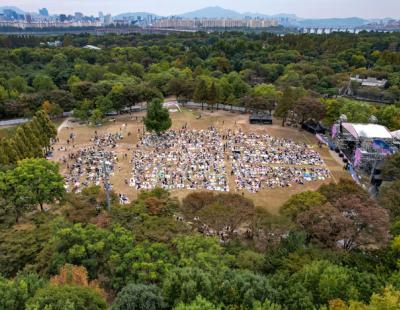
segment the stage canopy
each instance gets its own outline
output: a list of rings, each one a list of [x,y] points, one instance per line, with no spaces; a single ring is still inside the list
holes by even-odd
[[[395,138],[400,140],[400,130],[395,131],[391,132],[392,136]]]
[[[342,125],[344,129],[346,129],[352,136],[356,138],[379,139],[393,139],[392,135],[388,129],[384,126],[375,124],[361,124],[343,123]]]

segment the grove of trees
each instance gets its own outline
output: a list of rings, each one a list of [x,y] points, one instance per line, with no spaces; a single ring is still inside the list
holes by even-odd
[[[239,33],[186,33],[165,35],[107,35],[99,37],[86,34],[77,36],[65,35],[40,38],[45,41],[59,40],[65,43],[63,47],[55,48],[43,47],[37,37],[0,36],[0,118],[7,118],[32,115],[41,107],[51,116],[59,115],[62,111],[73,111],[77,117],[97,124],[107,113],[140,103],[175,95],[179,101],[193,100],[202,103],[207,103],[213,108],[221,103],[245,106],[253,110],[275,111],[275,115],[282,118],[282,125],[289,119],[300,123],[311,117],[323,121],[329,126],[341,114],[347,114],[349,121],[365,122],[374,114],[380,123],[392,129],[400,128],[400,107],[395,104],[374,105],[336,97],[349,83],[349,75],[357,75],[388,79],[386,89],[365,90],[370,93],[378,92],[379,98],[384,97],[395,103],[400,101],[400,78],[399,73],[400,35],[396,33],[385,34],[367,33],[354,34],[338,33],[323,36],[315,35],[296,35],[288,34],[283,37],[266,33]],[[86,43],[101,46],[101,50],[81,49]]]

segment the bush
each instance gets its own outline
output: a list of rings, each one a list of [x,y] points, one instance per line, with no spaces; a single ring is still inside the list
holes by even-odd
[[[159,310],[164,308],[164,303],[161,295],[160,290],[157,286],[152,285],[148,285],[138,284],[131,283],[126,286],[118,295],[113,305],[112,310]]]
[[[98,292],[88,287],[69,285],[50,285],[38,290],[34,296],[34,297],[29,300],[26,307],[27,310],[45,309],[60,310],[98,310],[107,309],[107,305],[106,302]]]

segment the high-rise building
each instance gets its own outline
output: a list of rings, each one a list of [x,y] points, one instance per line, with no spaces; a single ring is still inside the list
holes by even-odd
[[[104,20],[104,24],[106,25],[110,25],[112,22],[112,18],[111,14],[107,14],[106,16],[105,14]]]
[[[26,14],[25,17],[26,21],[29,23],[33,22],[32,21],[32,16],[30,14]]]
[[[46,8],[41,8],[43,9],[39,9],[39,13],[41,16],[48,17],[49,15],[48,9]]]
[[[82,19],[84,15],[82,14],[84,13],[79,12],[75,12],[74,15],[75,19],[80,20]]]

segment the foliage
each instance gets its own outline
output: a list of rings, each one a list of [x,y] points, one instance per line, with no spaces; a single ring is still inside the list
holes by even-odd
[[[171,306],[181,303],[181,302],[186,303],[190,302],[196,298],[196,296],[200,295],[208,299],[214,298],[214,280],[212,275],[208,272],[203,271],[198,268],[185,267],[183,268],[172,269],[166,276],[163,282],[163,295],[167,303]]]
[[[326,197],[318,192],[309,191],[294,195],[286,202],[281,206],[280,212],[284,215],[289,217],[293,220],[295,220],[298,214],[302,212],[306,211],[313,207],[322,206],[326,201]]]
[[[107,309],[107,304],[100,294],[88,287],[72,285],[55,285],[51,284],[36,291],[35,295],[27,302],[26,309],[32,310],[37,309],[58,309],[91,310],[96,310]]]
[[[27,159],[19,161],[15,169],[9,170],[4,173],[0,172],[0,192],[1,196],[5,201],[3,208],[8,206],[12,208],[17,223],[22,214],[34,207],[39,205],[42,211],[45,203],[49,204],[62,199],[65,191],[64,186],[64,180],[58,171],[58,165],[50,162],[44,159]]]
[[[15,180],[13,181],[20,196],[24,197],[24,203],[35,206],[39,205],[42,210],[45,203],[49,204],[62,199],[65,191],[64,186],[64,179],[59,173],[59,168],[57,164],[48,161],[44,159],[26,159],[19,162],[13,172]]]
[[[174,239],[173,244],[176,249],[179,263],[180,266],[197,267],[201,268],[203,270],[207,270],[211,271],[216,269],[220,269],[229,264],[230,258],[228,255],[224,255],[224,250],[221,246],[216,238],[207,237],[200,235],[195,235],[193,236],[182,236]]]
[[[182,212],[191,222],[194,217],[198,217],[197,223],[196,225],[200,226],[204,224],[218,232],[222,231],[225,227],[229,227],[226,234],[230,235],[241,225],[252,219],[255,213],[255,208],[252,201],[237,194],[225,193],[221,194],[217,194],[205,192],[200,192],[196,193],[190,194],[184,199],[183,203]]]
[[[354,195],[345,197],[338,200],[333,204],[328,203],[322,206],[317,206],[310,209],[299,214],[297,218],[297,222],[308,234],[311,240],[318,243],[321,247],[325,246],[333,248],[339,246],[347,250],[351,250],[356,248],[375,247],[380,247],[385,245],[388,241],[389,219],[386,210],[379,207],[371,200],[364,202],[358,197]]]
[[[317,304],[323,304],[335,298],[340,298],[345,300],[356,299],[358,298],[356,284],[353,279],[351,271],[343,267],[337,266],[325,261],[315,261],[308,265],[307,265],[301,270],[293,276],[293,280],[298,281],[309,291],[313,292],[313,301]]]
[[[382,167],[382,174],[385,179],[390,180],[400,180],[400,153],[398,152],[397,152],[385,160]]]
[[[297,119],[298,123],[303,124],[306,120],[311,119],[316,121],[320,121],[324,118],[326,111],[325,105],[315,98],[311,97],[303,97],[298,100],[295,105],[293,109]]]
[[[50,120],[47,114],[43,111],[39,111],[35,115],[32,120],[17,127],[14,134],[0,140],[0,166],[7,166],[16,164],[17,161],[22,159],[35,157],[38,158],[43,157],[45,148],[46,150],[50,145],[50,140],[56,136],[57,132],[54,124]]]
[[[56,285],[75,285],[87,287],[91,288],[104,297],[106,297],[106,293],[100,288],[96,280],[90,281],[88,279],[88,275],[87,271],[84,267],[67,264],[60,268],[59,274],[54,276],[50,279],[50,283]]]
[[[168,110],[165,108],[163,108],[160,100],[154,100],[149,104],[146,116],[143,120],[147,130],[157,132],[155,133],[160,134],[170,128],[172,124],[169,114]]]
[[[304,96],[304,90],[300,88],[295,88],[291,86],[288,86],[284,89],[283,94],[280,98],[276,107],[275,114],[278,117],[282,118],[282,126],[284,126],[286,121],[289,116],[290,112],[293,111],[294,108],[298,99]]]
[[[19,274],[16,278],[12,280],[8,280],[4,278],[0,277],[0,309],[10,309],[21,310],[25,309],[25,304],[29,298],[33,297],[36,291],[45,285],[45,281],[35,274]]]
[[[322,185],[318,190],[318,192],[325,196],[328,202],[333,203],[341,198],[348,196],[355,195],[363,201],[370,199],[368,193],[354,182],[348,179],[341,179],[338,183],[334,183],[326,184]]]
[[[354,101],[348,100],[344,100],[344,103],[340,110],[340,114],[343,115],[342,114],[346,115],[348,122],[357,123],[368,123],[369,120],[371,116],[374,112],[373,110],[373,106],[367,103],[365,103]]]
[[[174,310],[217,310],[221,308],[215,306],[210,302],[200,296],[197,296],[195,300],[189,304],[179,303],[175,308],[174,306]]]
[[[380,190],[378,200],[380,205],[390,211],[391,218],[396,219],[400,217],[400,179],[387,186],[382,187]]]
[[[29,226],[24,229],[18,229],[17,227],[6,230],[2,230],[0,234],[0,273],[7,277],[13,277],[21,270],[28,269],[37,262],[39,253],[40,253],[48,240],[49,232],[49,227],[46,225],[40,225],[39,227]]]
[[[119,310],[158,310],[164,308],[164,303],[159,291],[158,287],[152,285],[134,284],[129,284],[125,287],[124,287],[118,295],[113,305],[112,309]]]

